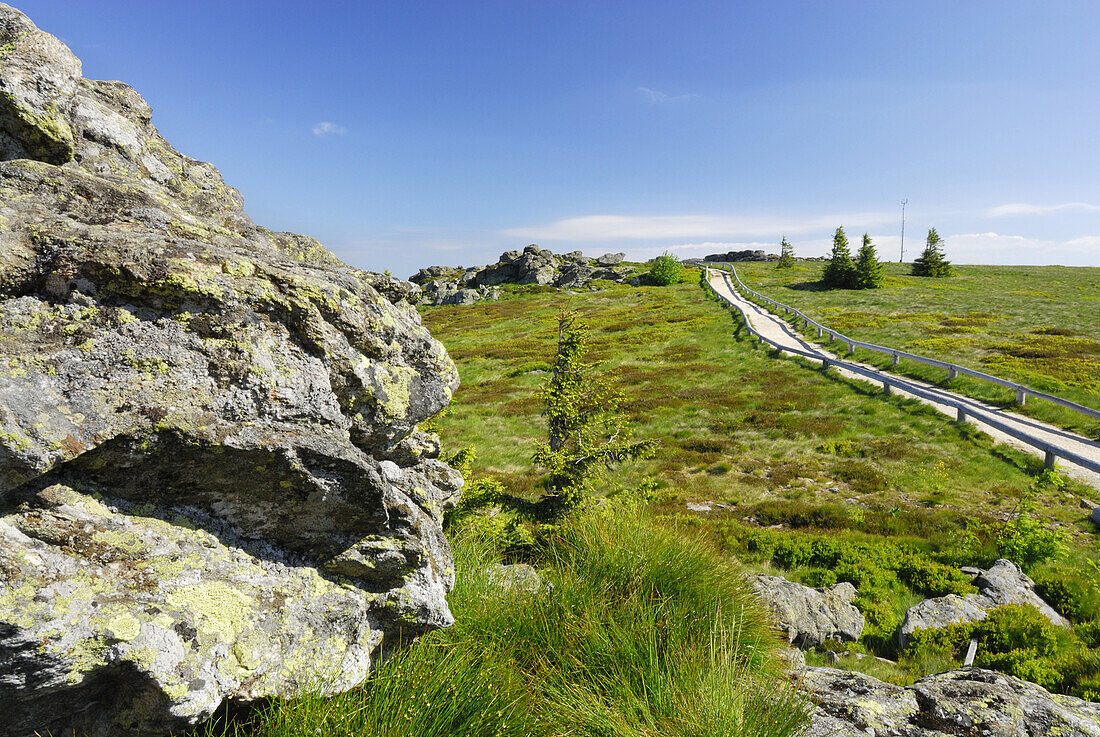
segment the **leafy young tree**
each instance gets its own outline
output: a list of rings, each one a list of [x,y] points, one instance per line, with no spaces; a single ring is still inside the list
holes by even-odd
[[[608,470],[627,460],[649,457],[657,445],[653,440],[632,440],[633,429],[619,410],[623,396],[604,379],[592,373],[593,365],[584,361],[590,331],[574,312],[564,310],[558,314],[558,341],[553,373],[540,391],[549,428],[547,442],[537,444],[534,456],[534,463],[550,471],[546,500],[559,511],[575,507],[583,498],[585,491]]]
[[[834,288],[852,288],[854,284],[855,267],[851,257],[847,238],[841,225],[835,231],[831,257],[822,274],[822,281],[828,286]]]
[[[673,254],[669,252],[665,252],[664,254],[655,258],[651,267],[650,275],[654,283],[661,286],[667,286],[679,282],[683,273],[683,266],[679,259]]]
[[[862,239],[862,245],[856,259],[854,286],[858,289],[875,289],[883,287],[885,283],[885,276],[882,265],[877,258],[877,254],[869,236],[865,233]]]
[[[920,257],[914,261],[911,274],[915,276],[940,277],[946,277],[951,275],[951,265],[944,257],[942,250],[943,246],[943,241],[934,228],[930,228],[926,240],[926,246]]]
[[[775,268],[779,269],[792,268],[795,264],[793,248],[784,235],[781,244],[781,254]]]

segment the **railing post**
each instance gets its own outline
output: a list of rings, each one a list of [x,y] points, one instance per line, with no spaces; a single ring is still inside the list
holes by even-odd
[[[817,339],[820,339],[822,336],[822,328],[818,326],[817,331]]]
[[[948,381],[957,377],[957,370],[953,367],[949,367],[948,370],[948,377],[947,375]]]
[[[803,318],[803,330],[808,329],[808,318]]]
[[[883,381],[883,394],[887,396],[891,395],[891,385],[887,381]]]
[[[962,407],[957,407],[957,413],[956,422],[963,423],[966,419],[966,413]]]
[[[827,332],[828,338],[827,343],[830,344],[833,342],[834,338],[834,334],[831,332]]]
[[[822,371],[826,371],[830,366],[830,361],[826,359],[822,359],[822,363],[821,367]]]
[[[854,353],[855,348],[854,343],[849,342],[848,345],[848,354],[850,354]]]
[[[1048,470],[1054,470],[1056,457],[1052,450],[1046,450],[1044,458],[1044,467]]]
[[[1016,393],[1016,403],[1021,406],[1024,406],[1026,401],[1026,394],[1023,388],[1017,388]]]
[[[893,367],[898,365],[900,356],[896,353],[892,354],[891,366]]]

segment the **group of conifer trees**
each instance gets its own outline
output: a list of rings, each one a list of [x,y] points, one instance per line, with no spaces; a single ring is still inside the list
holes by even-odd
[[[863,234],[861,248],[853,260],[847,238],[842,226],[836,229],[830,258],[821,275],[821,282],[829,288],[858,289],[868,289],[881,288],[885,283],[885,274],[869,234]],[[924,252],[912,263],[912,276],[945,277],[951,275],[951,268],[942,251],[943,242],[934,227],[928,231]],[[784,236],[781,245],[781,254],[775,268],[792,268],[795,263],[793,248]]]

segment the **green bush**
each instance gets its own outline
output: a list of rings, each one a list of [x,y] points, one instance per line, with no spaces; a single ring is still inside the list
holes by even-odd
[[[926,557],[910,554],[903,557],[897,569],[897,576],[912,590],[930,597],[944,596],[948,594],[956,594],[962,596],[974,592],[974,587],[970,582],[970,578],[954,567],[939,563]]]
[[[825,568],[811,568],[802,574],[801,580],[804,585],[817,588],[827,588],[833,586],[839,581],[835,571]]]
[[[1051,571],[1045,571],[1035,576],[1036,592],[1058,612],[1074,622],[1090,621],[1095,615],[1097,610],[1095,593],[1091,586],[1069,571],[1057,569]]]
[[[683,275],[684,269],[683,265],[674,254],[667,252],[654,259],[650,271],[650,276],[655,285],[666,286],[679,283]]]

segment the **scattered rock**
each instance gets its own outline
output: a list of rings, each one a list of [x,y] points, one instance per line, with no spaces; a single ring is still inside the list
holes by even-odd
[[[504,589],[516,589],[531,594],[547,591],[552,588],[551,584],[544,582],[534,567],[528,564],[519,563],[517,564],[495,564],[489,571],[490,582]]]
[[[750,582],[772,612],[781,631],[785,632],[789,642],[803,648],[819,645],[826,640],[849,641],[859,639],[865,623],[864,617],[852,603],[858,592],[851,583],[843,582],[826,589],[814,589],[775,576],[757,575],[749,577]]]
[[[1100,505],[1098,505],[1090,499],[1081,498],[1079,504],[1082,509],[1090,510],[1094,510],[1100,507]]]
[[[1016,678],[976,668],[957,670],[931,675],[905,688],[883,682],[861,673],[810,666],[801,672],[801,687],[815,705],[807,735],[830,735],[836,737],[887,737],[940,737],[944,735],[990,735],[996,737],[1100,737],[1100,705],[1067,696],[1052,694],[1039,686]]]
[[[470,304],[481,299],[498,299],[501,284],[546,285],[564,289],[580,289],[588,287],[593,280],[605,280],[622,283],[633,273],[633,267],[620,265],[626,254],[606,254],[595,260],[586,258],[580,251],[559,255],[532,244],[519,251],[504,252],[496,264],[470,268],[434,266],[421,269],[409,279],[423,288],[422,301],[427,304]]]
[[[954,594],[927,599],[915,605],[908,610],[899,631],[899,645],[904,648],[912,632],[918,629],[940,628],[950,624],[979,621],[985,618],[990,610],[1010,604],[1028,604],[1035,607],[1054,624],[1064,627],[1070,626],[1069,622],[1054,610],[1034,592],[1034,582],[1013,563],[1005,559],[1000,559],[987,571],[978,570],[973,582],[980,592],[962,597]]]
[[[347,267],[314,239],[255,226],[216,168],[176,152],[151,124],[151,109],[125,84],[82,79],[79,60],[61,43],[8,5],[0,4],[0,324],[0,692],[2,737],[35,733],[125,735],[182,732],[207,718],[223,701],[294,695],[306,688],[347,689],[364,680],[382,639],[427,631],[453,622],[444,597],[453,584],[453,561],[440,521],[457,500],[462,477],[439,459],[439,440],[416,427],[446,406],[459,383],[454,363],[423,326],[415,309],[421,290],[408,282]]]

